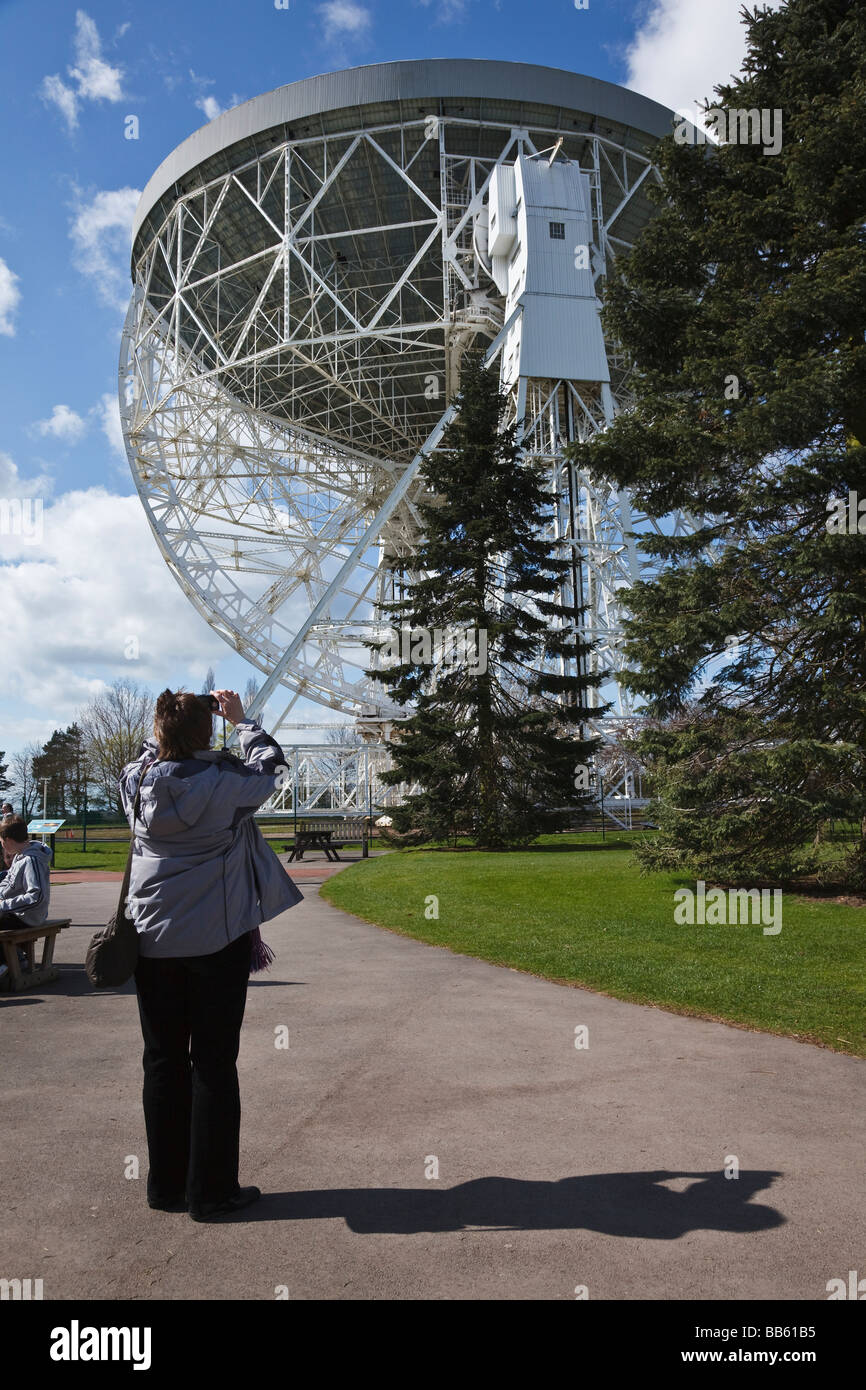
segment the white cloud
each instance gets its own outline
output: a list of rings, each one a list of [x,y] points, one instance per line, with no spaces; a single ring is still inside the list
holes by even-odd
[[[87,431],[87,422],[66,404],[59,404],[54,406],[51,416],[44,420],[36,422],[34,428],[39,435],[53,437],[71,444],[81,439]]]
[[[78,123],[78,99],[74,90],[66,85],[58,74],[44,77],[41,89],[41,95],[46,104],[52,103],[57,106],[65,120],[70,131],[76,128]]]
[[[79,196],[70,232],[77,268],[97,281],[98,292],[104,301],[113,307],[125,308],[129,297],[129,258],[132,220],[140,195],[139,189],[127,188],[100,191],[88,202],[83,202]]]
[[[19,277],[12,271],[4,260],[0,257],[0,334],[14,337],[15,329],[13,318],[20,300]]]
[[[349,37],[363,37],[371,26],[372,18],[369,9],[353,0],[327,0],[319,6],[319,13],[323,26],[323,35],[327,43],[338,41]]]
[[[234,92],[226,105],[222,106],[215,96],[207,93],[206,89],[215,85],[215,79],[208,78],[195,73],[193,69],[189,69],[189,75],[193,85],[199,94],[195,101],[195,106],[202,111],[208,121],[214,120],[225,111],[242,103],[246,98]]]
[[[43,498],[50,495],[53,490],[53,480],[47,475],[39,475],[29,479],[22,479],[17,466],[9,454],[0,450],[0,498],[10,499]]]
[[[447,23],[462,19],[465,15],[467,0],[417,0],[425,8],[435,7],[438,23]],[[499,8],[499,4],[495,4],[495,8]]]
[[[208,121],[214,120],[222,113],[222,109],[216,98],[211,95],[200,98],[196,100],[195,104],[203,113]]]
[[[697,104],[713,97],[713,88],[719,83],[727,83],[738,74],[746,51],[746,32],[740,16],[741,0],[654,0],[648,15],[626,53],[628,69],[625,85],[676,111],[693,113]],[[767,8],[777,9],[782,0],[767,0]]]
[[[0,450],[0,501],[7,501],[2,515],[10,514],[9,501],[39,502],[40,534],[34,541],[32,526],[19,535],[0,526],[0,577],[15,575],[16,606],[3,614],[4,639],[15,658],[0,664],[0,705],[4,712],[2,745],[9,753],[30,740],[45,741],[53,729],[70,724],[83,704],[116,679],[126,677],[156,690],[166,686],[199,689],[206,668],[214,666],[219,684],[242,691],[250,674],[260,686],[263,678],[219,639],[187,600],[162,558],[137,495],[119,496],[101,487],[65,493],[52,503],[52,480],[46,476],[23,479],[12,459]],[[334,714],[302,698],[294,708],[292,718],[314,722],[334,719]],[[268,708],[273,718],[284,708],[278,694]],[[108,414],[112,397],[105,392],[98,407]],[[31,508],[22,508],[26,522],[32,520]]]
[[[126,464],[127,458],[123,436],[118,397],[114,392],[105,392],[87,413],[86,419],[63,403],[54,407],[50,418],[34,423],[30,432],[43,437],[49,436],[70,444],[78,442],[87,433],[94,423],[98,424],[114,455]],[[128,472],[123,469],[124,478],[128,478]]]
[[[114,392],[105,392],[87,413],[87,418],[81,416],[64,403],[54,406],[51,416],[34,424],[29,432],[44,437],[49,436],[69,444],[78,443],[95,423],[99,426],[114,456],[127,465],[127,456],[123,436],[118,397]],[[122,471],[124,478],[128,480],[128,472],[126,466]],[[10,461],[7,455],[0,455]],[[0,482],[4,475],[0,472]]]
[[[57,74],[43,78],[41,93],[44,100],[57,106],[71,131],[77,127],[80,103],[87,100],[117,102],[123,99],[122,81],[123,69],[109,64],[103,59],[101,42],[95,22],[83,11],[79,9],[76,13],[76,27],[73,42],[74,61],[67,69],[68,76],[73,79],[74,86],[68,86]]]
[[[161,557],[137,496],[120,497],[100,487],[66,493],[44,508],[41,540],[37,543],[17,535],[0,534],[0,575],[14,573],[16,602],[3,616],[4,637],[15,659],[0,664],[0,697],[7,711],[19,702],[30,720],[41,720],[47,730],[72,721],[78,707],[103,685],[123,676],[160,688],[170,680],[196,686],[208,664],[218,665],[223,647],[180,590]],[[22,483],[12,461],[0,454],[0,495],[4,468],[18,486],[34,486]],[[8,741],[25,741],[20,729],[10,719]],[[137,659],[127,659],[137,649]]]
[[[77,80],[79,95],[87,99],[115,102],[122,100],[122,69],[112,67],[103,60],[101,53],[101,43],[95,23],[83,10],[76,13],[76,33],[74,43],[76,66],[68,68],[69,74]]]
[[[113,452],[126,463],[127,457],[122,429],[118,397],[116,393],[107,392],[102,395],[98,404],[95,408],[100,420],[100,426]]]

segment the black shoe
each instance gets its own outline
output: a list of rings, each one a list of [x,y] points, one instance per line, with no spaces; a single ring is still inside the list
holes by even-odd
[[[262,1195],[260,1189],[254,1186],[239,1188],[237,1195],[221,1202],[201,1203],[197,1208],[189,1207],[190,1218],[197,1222],[216,1220],[224,1216],[234,1214],[258,1200]]]
[[[185,1196],[170,1202],[164,1202],[154,1199],[148,1198],[148,1206],[153,1209],[170,1212],[185,1212],[188,1208],[188,1204]]]

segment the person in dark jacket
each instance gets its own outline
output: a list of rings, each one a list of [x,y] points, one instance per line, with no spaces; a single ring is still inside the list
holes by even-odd
[[[222,714],[236,727],[243,761],[221,750],[211,750],[213,719],[206,697],[166,690],[157,700],[153,740],[146,741],[138,759],[124,768],[118,786],[134,840],[127,909],[138,931],[139,959],[135,974],[140,1020],[145,1047],[143,1099],[149,1156],[147,1199],[153,1209],[188,1212],[195,1221],[209,1221],[234,1213],[262,1196],[258,1187],[239,1187],[240,1098],[236,1064],[251,961],[261,946],[258,925],[301,900],[302,896],[261,836],[252,816],[289,774],[281,746],[245,715],[236,691],[212,691]]]

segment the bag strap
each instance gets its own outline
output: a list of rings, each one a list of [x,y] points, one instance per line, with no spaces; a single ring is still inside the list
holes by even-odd
[[[123,878],[121,886],[117,915],[119,919],[125,914],[130,882],[135,838],[135,825],[139,815],[142,786],[145,774],[158,759],[153,759],[143,766],[136,792],[133,808],[133,821],[131,829],[130,844]]]

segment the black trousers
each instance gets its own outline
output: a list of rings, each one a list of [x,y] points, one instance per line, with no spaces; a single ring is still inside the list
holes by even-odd
[[[149,1155],[147,1198],[169,1203],[186,1198],[191,1206],[221,1201],[238,1193],[239,1139],[241,1110],[236,1062],[245,1007],[252,939],[248,932],[218,952],[203,957],[139,958],[135,976],[144,1048],[143,1102]]]

